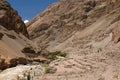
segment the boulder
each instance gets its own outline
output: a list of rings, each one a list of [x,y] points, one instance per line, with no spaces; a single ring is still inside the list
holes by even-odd
[[[114,41],[114,43],[118,43],[120,40],[120,27],[116,27],[118,28],[114,28],[112,31],[112,41]]]

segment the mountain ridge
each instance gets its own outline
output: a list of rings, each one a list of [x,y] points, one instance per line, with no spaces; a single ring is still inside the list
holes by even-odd
[[[35,78],[35,80],[40,80],[38,79],[47,80],[62,80],[66,79],[67,80],[80,80],[78,79],[85,80],[111,80],[120,79],[119,77],[115,78],[114,75],[119,76],[119,73],[118,72],[120,68],[118,66],[120,65],[119,61],[120,53],[119,49],[120,47],[120,28],[120,17],[119,19],[120,13],[120,1],[118,0],[61,0],[58,2],[53,4],[46,9],[41,13],[39,14],[28,23],[27,24],[27,29],[30,36],[30,39],[35,42],[38,46],[51,52],[52,51],[59,51],[68,53],[66,58],[60,58],[50,63],[49,66],[56,69],[56,72],[53,74],[49,73],[44,75],[44,77],[38,76],[40,77]]]
[[[47,8],[46,10],[39,14],[28,23],[27,24],[28,32],[30,36],[31,39],[33,39],[33,41],[37,42],[41,45],[39,46],[48,47],[52,45],[56,45],[65,41],[71,37],[77,32],[81,31],[85,29],[93,24],[99,19],[104,16],[105,18],[105,15],[107,19],[107,15],[110,16],[113,12],[115,20],[116,20],[119,15],[119,1],[117,0],[111,0],[113,1],[105,0],[83,0],[85,1],[79,0],[72,1],[64,0],[60,0],[60,2],[57,2]],[[114,19],[110,24],[110,25],[114,23]],[[118,12],[116,11],[118,8]],[[82,7],[79,7],[80,6]]]

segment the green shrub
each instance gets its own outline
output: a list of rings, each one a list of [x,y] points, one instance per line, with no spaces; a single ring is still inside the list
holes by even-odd
[[[50,52],[47,57],[50,59],[56,59],[58,57],[56,56],[66,57],[68,55],[65,53],[60,51],[56,51],[54,52]]]
[[[55,73],[57,69],[50,67],[45,67],[45,72],[44,73],[46,74],[51,73]]]
[[[66,53],[64,53],[60,51],[57,51],[49,53],[53,56],[57,56],[66,57]]]
[[[45,68],[45,74],[50,73],[50,68],[46,67]]]

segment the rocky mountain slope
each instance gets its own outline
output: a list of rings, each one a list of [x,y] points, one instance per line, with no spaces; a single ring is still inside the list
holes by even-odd
[[[1,25],[8,29],[9,30],[13,30],[18,33],[20,32],[24,35],[28,37],[28,33],[26,29],[26,27],[20,16],[18,15],[17,11],[16,11],[11,7],[9,3],[4,0],[0,0],[0,25]]]
[[[30,33],[30,38],[34,40],[36,43],[40,44],[39,46],[45,47],[49,49],[53,49],[64,50],[66,51],[70,49],[75,47],[76,50],[81,44],[81,47],[83,47],[82,43],[84,44],[93,42],[97,42],[100,40],[102,40],[111,33],[112,29],[118,25],[119,17],[119,0],[78,0],[60,0],[60,1],[55,3],[47,8],[46,10],[39,14],[33,19],[28,23],[27,22],[28,29],[29,35]],[[85,39],[87,40],[83,43],[81,39]],[[60,49],[61,48],[63,49]]]
[[[25,25],[21,18],[18,14],[17,11],[16,11],[11,7],[9,3],[4,0],[0,0],[0,70],[2,70],[8,67],[10,67],[15,66],[20,63],[22,64],[26,64],[26,57],[25,50],[23,53],[23,49],[28,46],[33,46],[31,47],[35,48],[34,44],[27,38],[29,38],[27,30]],[[29,52],[30,54],[30,51]]]
[[[120,71],[120,62],[119,64],[120,53],[119,48],[120,50],[120,42],[119,44],[120,38],[120,0],[60,0],[60,1],[53,4],[46,9],[46,10],[39,14],[28,23],[26,24],[27,26],[30,37],[34,42],[38,44],[38,46],[46,49],[50,51],[60,51],[67,52],[68,54],[67,58],[61,58],[52,62],[49,66],[53,67],[58,70],[53,74],[46,74],[42,76],[36,78],[33,80],[87,80],[119,80],[120,78],[119,69]]]

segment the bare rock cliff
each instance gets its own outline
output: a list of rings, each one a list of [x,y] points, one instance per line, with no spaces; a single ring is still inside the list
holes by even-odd
[[[25,25],[21,18],[18,14],[18,12],[11,7],[9,3],[4,0],[0,0],[0,25],[1,25],[8,29],[9,30],[13,30],[17,32],[18,34],[20,32],[21,33],[27,37],[28,37],[28,33]]]
[[[32,49],[36,47],[34,46],[33,48],[33,44],[34,45],[28,38],[29,37],[28,34],[27,29],[24,23],[21,18],[18,14],[17,11],[16,11],[11,7],[9,3],[4,0],[0,0],[0,70],[3,70],[7,68],[16,66],[18,64],[25,64],[27,63],[27,59],[26,55],[27,56],[26,52],[23,52],[23,49],[27,46],[28,46],[32,47]],[[30,53],[31,53],[29,49],[28,55]],[[35,52],[33,49],[34,52],[33,55]]]

